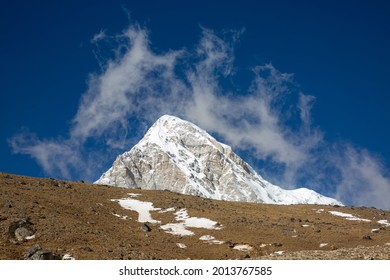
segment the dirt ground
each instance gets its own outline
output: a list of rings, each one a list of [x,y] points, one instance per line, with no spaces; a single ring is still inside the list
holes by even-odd
[[[133,190],[46,178],[36,178],[0,173],[0,259],[24,259],[30,248],[36,244],[61,258],[68,253],[76,259],[98,260],[121,259],[295,259],[390,259],[390,226],[377,222],[383,220],[390,222],[390,212],[374,208],[358,207],[340,207],[313,205],[299,205],[289,206],[219,201],[178,194],[166,191]],[[192,228],[193,236],[179,236],[168,233],[161,229],[161,225],[175,222],[174,212],[151,211],[152,218],[161,222],[155,224],[138,222],[138,213],[121,207],[118,202],[112,200],[128,197],[130,192],[140,194],[136,200],[152,202],[154,207],[164,209],[173,208],[177,211],[186,208],[190,217],[203,217],[218,222],[219,229]],[[34,234],[27,240],[18,241],[13,234],[12,227],[20,219],[28,220]],[[371,221],[348,220],[344,217],[332,215],[329,211],[337,211]],[[210,235],[223,244],[214,244],[199,238],[206,235]],[[236,245],[245,245],[241,251]]]

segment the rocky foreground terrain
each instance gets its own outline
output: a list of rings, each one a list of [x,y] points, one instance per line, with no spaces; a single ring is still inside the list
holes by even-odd
[[[390,259],[390,212],[374,208],[307,205],[271,205],[242,202],[228,202],[178,194],[167,191],[133,190],[46,178],[34,178],[0,173],[0,259],[195,259]],[[133,210],[125,209],[119,200],[124,198],[140,208]],[[174,232],[176,228],[181,228],[182,232]]]

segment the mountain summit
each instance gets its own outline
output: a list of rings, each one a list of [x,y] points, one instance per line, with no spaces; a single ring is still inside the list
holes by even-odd
[[[167,190],[184,194],[195,195],[218,200],[254,202],[273,204],[314,204],[343,205],[338,201],[305,188],[290,190],[285,190],[268,182],[255,172],[251,167],[232,151],[231,147],[219,142],[205,131],[193,124],[173,116],[164,115],[155,122],[145,135],[142,140],[129,151],[117,157],[111,168],[100,177],[95,183],[128,188]]]

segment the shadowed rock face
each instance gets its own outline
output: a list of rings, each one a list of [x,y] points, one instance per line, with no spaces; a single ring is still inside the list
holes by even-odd
[[[232,151],[230,147],[217,141],[205,131],[191,123],[172,116],[165,115],[160,118],[148,131],[142,140],[129,151],[117,157],[112,167],[106,172],[95,183],[121,187],[164,190],[221,200],[254,202],[276,204],[342,204],[337,201],[307,189],[285,190],[266,181],[238,156]]]

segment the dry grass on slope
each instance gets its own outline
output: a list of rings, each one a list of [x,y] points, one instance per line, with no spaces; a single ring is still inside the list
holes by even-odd
[[[198,197],[182,195],[165,191],[132,190],[45,178],[36,178],[0,173],[0,259],[24,259],[34,244],[48,250],[61,259],[66,253],[77,259],[265,259],[271,258],[300,259],[390,259],[390,227],[382,222],[385,220],[390,221],[390,212],[372,208],[356,207],[338,207],[311,205],[284,206],[210,200]],[[179,223],[176,212],[185,208],[189,217],[199,217],[217,222],[216,229],[187,227],[194,234],[187,236],[174,235],[161,228],[162,225]],[[140,223],[138,213],[121,207],[118,202],[112,200],[128,197],[130,193],[140,194],[132,199],[153,203],[153,207],[168,211],[150,211],[151,217],[159,223],[144,222]],[[15,223],[22,219],[27,220],[32,231],[29,239],[18,241],[15,235]],[[370,221],[348,220],[344,217],[332,215],[329,211],[335,211]]]

